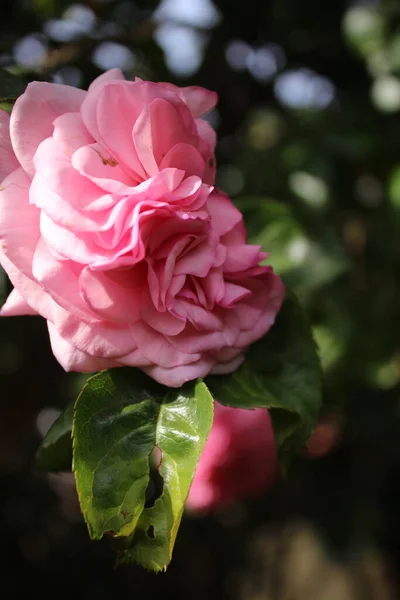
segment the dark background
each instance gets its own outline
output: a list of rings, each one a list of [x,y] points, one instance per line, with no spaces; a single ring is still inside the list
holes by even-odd
[[[65,0],[2,0],[0,26],[0,65],[28,79],[42,79],[86,87],[103,70],[120,66],[127,76],[202,85],[217,91],[221,100],[209,118],[218,131],[218,184],[244,209],[250,236],[271,252],[271,262],[295,290],[310,314],[325,373],[324,408],[321,419],[329,425],[314,443],[311,454],[298,456],[286,480],[256,502],[235,506],[208,518],[185,517],[169,572],[155,576],[135,567],[115,568],[108,542],[90,543],[79,513],[70,475],[47,475],[34,468],[34,455],[42,435],[57,413],[78,392],[83,377],[64,373],[51,354],[44,320],[30,317],[0,320],[0,596],[11,600],[33,596],[80,599],[153,598],[160,596],[176,598],[303,600],[399,599],[400,551],[400,393],[400,4],[397,0],[358,2],[339,0],[185,0],[142,1],[96,0],[73,4]],[[11,288],[0,272],[3,299]],[[330,449],[329,434],[339,435],[339,442]]]

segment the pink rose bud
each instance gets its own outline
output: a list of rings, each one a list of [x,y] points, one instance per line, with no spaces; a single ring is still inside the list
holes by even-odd
[[[243,359],[243,351],[271,328],[284,297],[284,285],[268,266],[259,266],[266,255],[256,246],[247,244],[242,216],[226,195],[214,189],[215,165],[215,132],[201,117],[216,104],[216,93],[197,87],[179,89],[171,84],[125,81],[120,71],[114,68],[94,81],[87,92],[69,86],[39,82],[30,83],[13,108],[8,133],[7,116],[2,115],[0,138],[3,179],[0,190],[0,261],[15,287],[2,309],[1,315],[39,314],[47,319],[53,354],[67,371],[90,372],[120,366],[138,367],[167,386],[176,386],[212,371],[222,373],[234,370]]]
[[[268,410],[262,408],[251,410],[227,407],[215,402],[215,413],[213,425],[194,477],[186,506],[191,510],[207,512],[218,509],[237,501],[261,496],[272,486],[278,474],[278,465],[274,435]]]

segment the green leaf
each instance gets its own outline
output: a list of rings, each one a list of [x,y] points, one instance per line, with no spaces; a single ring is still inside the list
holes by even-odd
[[[308,294],[329,283],[342,274],[348,269],[348,260],[339,242],[332,231],[328,228],[318,215],[308,216],[293,207],[274,200],[259,198],[244,198],[236,203],[244,215],[249,235],[249,240],[253,243],[261,245],[264,250],[270,253],[267,261],[285,280],[295,292],[302,295]]]
[[[206,382],[214,398],[223,404],[245,408],[264,407],[270,410],[282,466],[285,468],[293,453],[304,445],[315,426],[321,402],[321,369],[311,329],[298,302],[292,293],[288,292],[282,308],[272,329],[260,340],[251,346],[242,365],[232,374],[207,377]]]
[[[14,75],[3,69],[0,69],[0,104],[13,102],[14,100],[24,92],[27,84],[20,78]]]
[[[72,440],[71,436],[72,428],[73,402],[67,406],[67,407],[59,416],[50,428],[43,439],[36,456],[36,463],[39,468],[49,471],[60,471],[71,470],[72,458]]]
[[[137,369],[116,369],[95,375],[85,385],[75,405],[73,425],[73,467],[81,506],[91,537],[98,540],[107,533],[118,540],[119,562],[138,562],[147,568],[157,571],[166,567],[170,561],[177,531],[196,466],[211,427],[213,415],[213,400],[203,381],[191,382],[179,389],[167,388],[160,385]],[[163,491],[152,508],[145,508],[146,491],[150,480],[150,455],[156,447],[161,451],[162,458],[160,472],[163,479]]]

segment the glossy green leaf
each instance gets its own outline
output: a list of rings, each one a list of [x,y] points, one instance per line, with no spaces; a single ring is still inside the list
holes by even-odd
[[[73,404],[72,402],[59,416],[52,425],[43,439],[36,455],[36,463],[39,468],[49,471],[58,471],[71,470],[72,458],[72,436],[71,438],[72,426]]]
[[[107,533],[119,542],[119,562],[138,562],[147,568],[158,571],[166,567],[170,561],[177,531],[196,466],[211,427],[213,414],[213,400],[203,381],[191,382],[179,389],[165,388],[136,369],[117,369],[98,374],[88,380],[75,405],[73,428],[74,452],[73,465],[80,502],[91,537],[97,540]],[[150,479],[150,455],[156,447],[161,451],[160,473],[163,479],[163,492],[152,508],[145,509],[146,492]]]
[[[3,69],[0,69],[0,103],[9,103],[13,101],[24,92],[27,84],[20,78],[14,75]]]
[[[321,402],[321,368],[311,330],[302,309],[293,294],[288,292],[282,308],[272,329],[260,340],[251,346],[242,365],[232,374],[207,377],[206,382],[215,399],[226,405],[245,408],[264,407],[270,409],[280,457],[284,468],[293,452],[304,445],[315,426]]]

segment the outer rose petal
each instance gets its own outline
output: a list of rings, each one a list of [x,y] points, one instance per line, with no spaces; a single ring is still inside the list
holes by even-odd
[[[190,364],[169,369],[156,365],[143,368],[143,371],[160,383],[170,387],[179,387],[188,381],[190,381],[199,377],[204,377],[208,374],[213,363],[212,359],[205,357],[200,360]]]
[[[81,351],[69,344],[65,339],[61,337],[53,324],[48,321],[48,327],[53,354],[61,365],[67,371],[75,371],[83,373],[88,373],[107,369],[119,366],[118,362],[109,358],[98,358]]]
[[[86,95],[85,91],[69,86],[58,84],[39,82],[32,82],[27,87],[25,92],[16,101],[12,111],[10,129],[12,144],[16,155],[20,163],[27,173],[32,175],[36,172],[33,163],[33,157],[40,143],[53,134],[53,122],[59,116],[67,112],[78,112]]]
[[[20,168],[10,174],[2,183],[0,187],[0,243],[4,253],[15,267],[29,277],[32,277],[32,259],[37,244],[40,238],[39,221],[40,212],[36,207],[29,204],[29,190],[30,180],[24,171]]]
[[[199,353],[189,353],[182,352],[173,347],[166,337],[154,330],[144,322],[139,322],[132,327],[133,335],[134,339],[141,354],[156,365],[168,369],[179,367],[199,361],[202,357]]]
[[[10,130],[10,115],[5,111],[0,108],[0,181],[10,173],[19,167],[19,164],[12,147],[11,142],[9,128]]]
[[[16,267],[11,262],[4,253],[0,249],[0,262],[18,292],[31,308],[26,314],[32,314],[32,310],[49,320],[52,319],[55,306],[54,302],[43,290],[40,286],[25,275]],[[0,316],[14,316],[7,313],[7,301],[0,311]]]
[[[20,294],[15,288],[10,294],[5,302],[1,308],[1,316],[6,316],[37,315],[38,313],[28,305],[24,298]]]
[[[218,98],[217,93],[198,86],[192,86],[181,88],[172,84],[163,82],[161,85],[170,90],[178,94],[179,96],[189,108],[195,118],[201,117],[212,109],[217,104]]]
[[[97,91],[102,87],[109,82],[113,81],[122,80],[126,80],[121,70],[117,68],[112,68],[99,76],[89,85],[88,91],[92,92],[96,90]]]

